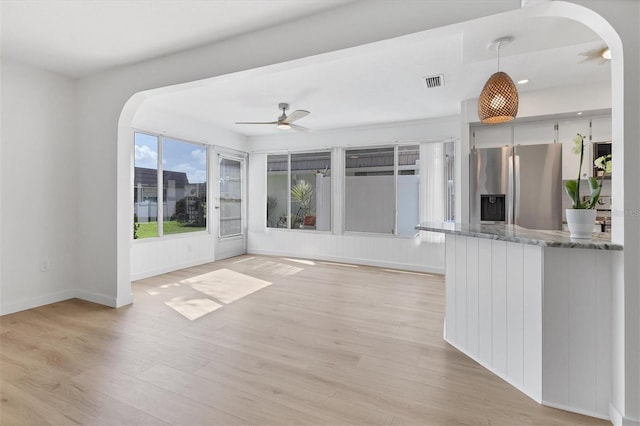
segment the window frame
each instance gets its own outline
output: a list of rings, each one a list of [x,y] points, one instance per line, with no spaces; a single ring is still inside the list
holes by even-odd
[[[400,147],[414,146],[418,147],[418,152],[421,153],[421,147],[424,141],[410,141],[412,142],[395,143],[391,143],[376,145],[371,145],[345,146],[342,152],[344,161],[342,181],[342,193],[343,203],[342,207],[343,231],[343,235],[362,235],[378,237],[414,238],[416,235],[410,235],[398,234],[398,178],[400,169],[399,160],[399,151]],[[346,180],[347,178],[347,151],[354,151],[372,149],[384,149],[387,148],[393,148],[394,163],[393,166],[393,197],[394,209],[393,232],[389,233],[369,231],[361,231],[347,230],[346,218],[347,214]],[[422,214],[421,209],[421,199],[423,188],[420,166],[418,166],[418,217],[420,218]],[[421,154],[419,157],[419,165],[422,161]]]
[[[218,218],[218,231],[217,236],[218,240],[230,240],[244,237],[246,233],[247,214],[245,208],[247,203],[245,190],[247,182],[245,182],[246,176],[246,156],[242,157],[222,151],[216,153],[218,162],[216,167],[218,188],[217,187],[219,209]],[[220,162],[224,159],[240,162],[240,195],[241,193],[240,208],[241,213],[240,222],[240,233],[222,236],[221,234],[222,228],[220,221],[221,219],[221,211],[222,207],[220,199],[221,198],[221,194],[219,186],[220,172]],[[207,219],[207,225],[210,223]]]
[[[211,234],[211,209],[207,207],[206,218],[206,229],[197,231],[164,235],[164,209],[165,195],[163,175],[164,170],[163,163],[163,142],[165,138],[177,142],[185,143],[198,146],[205,149],[206,157],[206,178],[207,188],[206,193],[208,205],[210,203],[211,195],[210,181],[211,175],[211,145],[204,142],[200,142],[167,134],[136,128],[132,128],[131,161],[131,186],[132,190],[130,196],[131,216],[133,219],[135,212],[135,203],[134,199],[135,185],[135,148],[136,144],[135,137],[136,133],[156,137],[158,142],[157,151],[157,189],[157,235],[153,237],[143,238],[133,238],[133,229],[130,235],[131,241],[136,244],[143,244],[160,240],[185,238],[192,236]]]
[[[268,227],[266,211],[263,217],[263,227],[267,232],[276,231],[295,231],[296,233],[329,234],[333,234],[335,229],[333,212],[334,206],[334,195],[333,191],[334,183],[334,175],[333,171],[334,157],[334,149],[326,147],[320,149],[316,149],[277,151],[266,151],[264,161],[265,168],[264,205],[266,206],[268,194],[268,160],[269,156],[283,155],[287,156],[287,228],[272,227]],[[331,165],[330,170],[332,170],[331,179],[331,197],[330,226],[328,230],[322,230],[298,228],[292,228],[291,217],[291,159],[292,155],[307,153],[328,153]]]

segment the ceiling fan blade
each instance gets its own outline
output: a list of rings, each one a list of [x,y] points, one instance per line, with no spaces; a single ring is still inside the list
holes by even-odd
[[[288,115],[287,118],[283,121],[287,123],[292,123],[292,122],[302,118],[310,114],[310,112],[305,110],[297,110]]]
[[[235,122],[235,124],[272,124],[270,125],[279,123],[277,122],[279,121],[273,121],[271,122]]]
[[[306,132],[308,133],[312,131],[311,129],[301,126],[294,124],[288,123],[291,128],[298,131]]]

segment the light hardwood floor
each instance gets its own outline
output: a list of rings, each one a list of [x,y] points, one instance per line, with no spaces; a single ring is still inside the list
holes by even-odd
[[[540,406],[442,341],[444,289],[443,277],[366,267],[247,255],[134,282],[135,304],[115,310],[76,299],[1,317],[0,375],[1,383],[0,424],[85,424],[142,425],[147,424],[220,425],[252,424],[256,425],[343,424],[374,425],[425,424],[522,425],[603,424],[607,422]]]

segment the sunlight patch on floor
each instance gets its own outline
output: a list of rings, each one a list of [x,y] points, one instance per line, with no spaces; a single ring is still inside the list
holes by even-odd
[[[331,262],[323,261],[318,262],[318,263],[326,265],[337,266],[353,268],[358,268],[359,266],[357,265],[342,263]]]
[[[301,259],[287,258],[282,258],[282,259],[287,261],[299,263],[307,265],[314,266],[316,263],[314,261]]]
[[[223,306],[209,299],[197,299],[180,296],[179,297],[175,297],[170,300],[165,302],[165,304],[192,321],[218,309]]]
[[[181,281],[182,284],[187,284],[196,290],[226,304],[228,304],[270,285],[270,282],[262,280],[240,273],[226,269],[221,269]]]
[[[235,264],[236,264],[248,261],[255,259],[255,257],[250,257],[246,258],[233,262]]]
[[[149,295],[163,297],[166,305],[190,320],[195,320],[224,306],[271,285],[271,282],[263,280],[225,268],[181,280],[177,282],[170,283],[146,290]]]
[[[267,272],[274,275],[283,276],[290,276],[299,273],[305,269],[297,267],[290,265],[288,265],[281,263],[269,261],[265,261],[254,267],[255,270],[259,270],[262,272]]]
[[[434,275],[427,273],[408,271],[399,270],[391,269],[382,269],[383,271],[388,272],[400,274],[417,275],[424,276],[433,277]]]
[[[168,283],[152,289],[145,291],[149,294],[153,296],[160,294],[162,289],[167,289],[173,287],[178,287],[181,285],[178,283]]]

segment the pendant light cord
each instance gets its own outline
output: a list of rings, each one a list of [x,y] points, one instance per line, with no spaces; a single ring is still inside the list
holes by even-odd
[[[499,42],[497,45],[497,67],[498,73],[500,70],[500,47],[501,49],[502,42]]]

